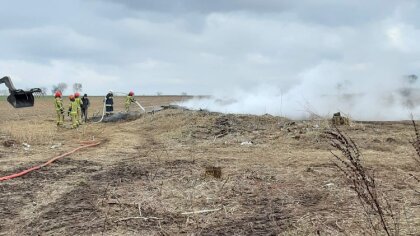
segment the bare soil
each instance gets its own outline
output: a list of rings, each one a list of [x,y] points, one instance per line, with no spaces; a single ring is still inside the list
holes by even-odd
[[[101,146],[83,150],[43,168],[16,179],[0,182],[0,235],[360,235],[373,234],[367,223],[366,215],[350,185],[334,165],[328,139],[324,132],[331,128],[327,120],[293,121],[281,117],[223,114],[200,111],[167,110],[143,116],[136,120],[111,123],[85,124],[76,130],[55,127],[53,98],[37,98],[35,108],[15,110],[4,102],[0,102],[0,176],[5,176],[44,162],[53,157],[78,147],[83,140],[100,140]],[[353,122],[350,126],[340,128],[358,143],[363,153],[363,163],[374,172],[381,190],[400,213],[401,235],[420,235],[420,186],[410,175],[420,176],[420,167],[412,158],[416,154],[410,143],[414,133],[410,122]],[[150,107],[168,104],[186,97],[138,97],[142,105]],[[101,113],[101,98],[92,98],[91,114]],[[222,174],[217,178],[205,172],[208,167],[220,167]],[[123,98],[117,98],[115,111],[123,110]],[[66,116],[67,126],[71,122]]]

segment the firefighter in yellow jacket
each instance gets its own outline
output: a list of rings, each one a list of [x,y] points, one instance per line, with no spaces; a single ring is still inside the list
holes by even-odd
[[[83,104],[83,103],[80,97],[80,93],[76,92],[74,95],[76,103],[78,104],[79,108],[77,111],[77,121],[80,126],[81,123],[81,108]]]
[[[57,126],[59,126],[63,125],[64,119],[64,110],[62,98],[61,99],[62,95],[61,92],[57,91],[55,94],[55,102],[54,100],[55,106],[57,117]]]
[[[134,92],[132,91],[131,90],[126,98],[125,104],[126,112],[129,112],[130,107],[131,103],[135,102],[134,96]]]
[[[69,115],[71,116],[72,124],[72,128],[77,128],[79,125],[77,118],[78,114],[78,109],[80,109],[79,105],[75,100],[74,94],[69,96],[70,102],[68,114]]]

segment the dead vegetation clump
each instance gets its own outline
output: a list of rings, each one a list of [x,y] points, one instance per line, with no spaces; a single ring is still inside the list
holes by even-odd
[[[413,126],[415,133],[415,137],[413,141],[411,141],[411,143],[415,150],[417,155],[413,157],[413,158],[420,167],[420,133],[418,129],[415,121],[413,120],[412,119]]]
[[[213,123],[198,124],[186,131],[184,133],[188,135],[192,138],[202,140],[213,140],[220,139],[225,137],[229,137],[234,138],[242,136],[252,138],[269,131],[275,130],[280,119],[269,115],[262,116],[246,115],[233,115],[235,114],[222,115],[218,113],[205,113],[212,122]]]
[[[370,227],[376,234],[381,231],[387,235],[399,235],[399,215],[394,206],[391,205],[387,198],[379,189],[377,185],[376,180],[372,173],[363,165],[361,158],[361,153],[355,142],[350,138],[343,134],[340,130],[336,129],[337,130],[328,132],[331,139],[331,146],[341,152],[341,155],[331,152],[336,159],[335,165],[346,177],[352,185],[352,189],[355,191],[362,206],[366,214]]]
[[[205,168],[205,175],[208,176],[212,176],[212,177],[220,179],[222,176],[222,168],[220,167],[212,166],[208,166],[206,167]]]
[[[349,118],[342,116],[340,112],[338,112],[333,114],[333,117],[331,121],[333,126],[340,126],[345,125],[343,126],[348,126],[350,125],[350,121]]]
[[[415,121],[413,119],[412,121],[413,126],[415,133],[415,137],[413,141],[411,141],[411,143],[416,152],[416,155],[413,156],[413,158],[417,165],[416,165],[418,169],[420,166],[420,133],[417,126]],[[416,187],[411,187],[413,191],[414,191],[419,194],[420,194],[420,176],[410,173],[410,177],[416,181]]]
[[[7,148],[11,147],[15,147],[18,143],[16,140],[11,139],[3,141],[3,146],[5,147],[9,147]]]

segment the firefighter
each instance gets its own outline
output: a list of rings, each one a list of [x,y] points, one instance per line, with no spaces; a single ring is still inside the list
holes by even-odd
[[[126,99],[125,104],[126,112],[129,112],[130,107],[131,103],[135,102],[136,100],[134,98],[134,92],[132,91],[130,91]]]
[[[90,106],[90,102],[88,97],[87,94],[84,94],[84,95],[81,100],[82,100],[82,105],[81,109],[82,115],[82,119],[84,119],[85,123],[87,122],[88,114],[88,107]]]
[[[69,116],[71,116],[72,124],[72,128],[76,128],[80,125],[79,124],[77,119],[79,106],[78,102],[75,101],[75,99],[74,95],[70,95],[69,97],[70,103],[68,113]]]
[[[62,126],[64,121],[64,110],[62,98],[62,95],[60,91],[56,91],[58,92],[55,92],[55,105],[57,116],[57,126]]]
[[[113,103],[114,105],[113,98],[113,93],[111,89],[106,96],[105,98],[106,114],[107,115],[112,115],[113,113]]]
[[[79,109],[77,111],[77,120],[79,124],[79,126],[82,122],[81,123],[81,118],[82,114],[81,113],[81,108],[83,105],[83,103],[80,97],[80,93],[76,92],[74,95],[76,103],[79,105]]]

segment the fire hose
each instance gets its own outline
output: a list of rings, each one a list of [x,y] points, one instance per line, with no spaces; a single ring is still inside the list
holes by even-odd
[[[104,100],[103,106],[103,110],[101,118],[99,121],[94,122],[92,122],[96,124],[97,123],[101,123],[103,120],[105,116],[106,112],[106,101]],[[146,111],[144,107],[137,101],[135,101],[135,103],[142,111],[146,113]],[[119,92],[115,92],[115,93],[120,94]],[[122,92],[121,94],[123,94]]]
[[[100,120],[96,122],[92,122],[94,123],[98,123],[102,122],[103,119],[105,115],[106,107],[106,103],[104,99],[103,107],[103,111],[102,116]]]
[[[55,157],[44,163],[40,165],[32,167],[21,172],[2,177],[0,177],[0,181],[10,180],[11,179],[15,178],[20,177],[29,173],[36,170],[41,169],[41,168],[46,166],[61,158],[68,156],[82,149],[90,147],[98,146],[101,142],[89,141],[82,141],[81,144],[83,145],[70,151]]]
[[[137,101],[134,102],[139,106],[142,111],[143,109],[143,112],[146,112],[145,108]],[[125,93],[119,92],[113,92],[117,94],[125,95]]]
[[[144,111],[142,112],[146,112],[145,108],[137,101],[134,102]]]

